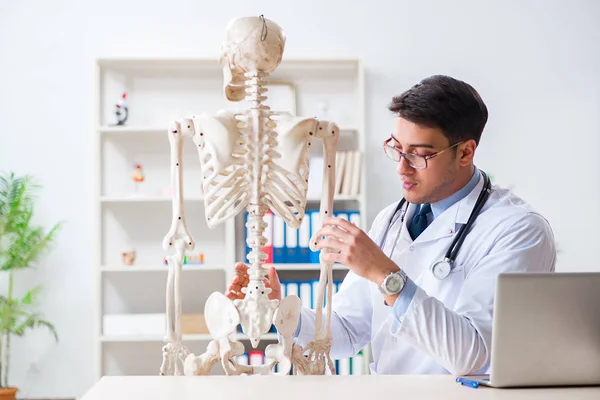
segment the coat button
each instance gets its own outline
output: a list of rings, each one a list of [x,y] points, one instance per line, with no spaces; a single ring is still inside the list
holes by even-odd
[[[414,251],[414,247],[412,244],[409,248],[410,251]]]

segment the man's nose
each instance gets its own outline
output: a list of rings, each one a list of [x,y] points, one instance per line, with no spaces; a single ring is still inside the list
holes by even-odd
[[[397,168],[396,170],[398,175],[408,175],[413,173],[414,172],[414,168],[409,164],[405,157],[400,157],[400,161],[397,164]]]

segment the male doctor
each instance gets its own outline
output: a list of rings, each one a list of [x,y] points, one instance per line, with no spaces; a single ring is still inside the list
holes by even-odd
[[[396,163],[396,171],[402,183],[406,203],[397,211],[399,201],[394,201],[377,215],[368,234],[344,219],[330,218],[324,221],[319,237],[324,236],[317,247],[333,249],[330,253],[323,253],[323,260],[341,263],[350,269],[332,303],[332,358],[350,358],[370,342],[374,361],[370,367],[372,374],[445,374],[463,375],[486,372],[490,361],[495,280],[503,272],[553,272],[555,267],[556,252],[553,234],[547,221],[520,198],[506,189],[492,185],[491,192],[475,219],[456,255],[451,269],[433,274],[432,265],[443,258],[461,227],[466,224],[484,187],[484,174],[474,166],[473,158],[488,116],[487,108],[477,92],[467,83],[445,76],[431,76],[394,98],[389,108],[396,116],[393,132],[384,142],[384,153]],[[315,310],[302,309],[297,331],[297,343],[304,346],[315,338]],[[247,283],[247,265],[237,264],[238,274],[227,292],[230,298],[244,297],[239,288]],[[273,290],[271,298],[281,298],[280,284],[275,270],[270,268],[267,282]]]

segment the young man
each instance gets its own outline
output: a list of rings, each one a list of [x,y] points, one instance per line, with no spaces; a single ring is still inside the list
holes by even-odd
[[[325,220],[318,236],[326,236],[317,246],[334,250],[323,254],[323,260],[338,262],[348,267],[349,271],[340,289],[332,300],[332,358],[350,358],[366,345],[371,343],[374,361],[370,372],[381,374],[444,374],[464,375],[485,372],[489,366],[492,329],[495,278],[503,272],[554,272],[556,253],[554,237],[548,222],[521,199],[508,190],[494,185],[487,191],[486,175],[475,167],[473,159],[488,117],[487,108],[477,92],[468,84],[447,76],[431,76],[393,99],[389,109],[397,115],[393,133],[384,143],[384,153],[396,162],[396,171],[403,185],[405,201],[400,208],[396,200],[377,215],[368,234],[343,219],[331,218]],[[303,346],[314,339],[315,313],[309,309],[302,309],[295,340]],[[243,274],[234,279],[228,294],[229,298],[244,297],[238,289],[247,282],[243,275],[247,268],[240,263],[236,268]],[[270,269],[268,276],[272,299],[281,297],[280,285],[275,269]],[[454,240],[471,216],[475,218],[461,244],[451,247]],[[448,255],[454,260],[451,264],[441,263]],[[447,255],[449,247],[455,250]]]

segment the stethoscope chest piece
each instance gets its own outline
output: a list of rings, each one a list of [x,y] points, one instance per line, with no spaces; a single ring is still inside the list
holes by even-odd
[[[450,273],[451,269],[451,267],[450,263],[448,259],[443,259],[445,260],[435,262],[432,266],[431,269],[432,274],[437,278],[441,280],[445,279]]]

